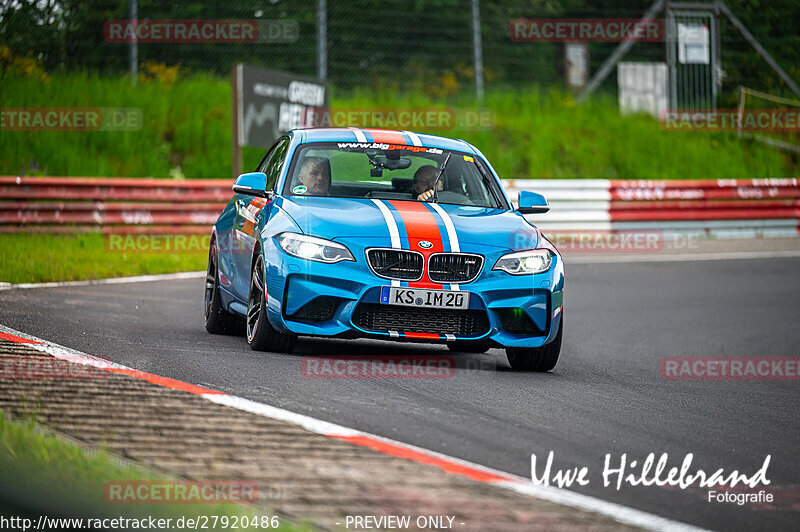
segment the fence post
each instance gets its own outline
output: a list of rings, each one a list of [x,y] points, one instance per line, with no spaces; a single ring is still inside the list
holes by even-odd
[[[241,122],[240,111],[240,107],[242,106],[241,95],[242,86],[241,79],[242,64],[235,64],[232,68],[231,72],[232,116],[232,170],[233,178],[236,179],[242,172],[242,156],[240,132],[243,126]]]
[[[472,8],[473,45],[474,67],[476,94],[478,101],[482,103],[484,96],[484,81],[483,72],[482,49],[481,38],[480,9],[479,0],[471,0]]]
[[[318,0],[317,9],[317,39],[318,61],[317,77],[323,81],[327,80],[327,11],[326,0]]]
[[[138,79],[138,59],[137,36],[137,21],[138,15],[137,0],[130,0],[129,5],[129,19],[133,29],[133,34],[131,42],[129,44],[129,69],[133,85],[137,85]]]

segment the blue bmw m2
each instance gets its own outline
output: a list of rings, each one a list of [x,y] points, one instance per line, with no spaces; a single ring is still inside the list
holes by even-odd
[[[452,351],[480,353],[494,347],[505,348],[511,368],[528,371],[550,371],[557,363],[562,344],[564,269],[560,253],[524,215],[548,212],[546,198],[533,192],[520,191],[517,209],[512,206],[494,169],[479,150],[467,142],[411,132],[352,128],[294,129],[278,139],[263,158],[256,171],[238,176],[233,186],[234,195],[214,225],[211,235],[205,295],[205,326],[210,333],[229,334],[245,329],[248,344],[255,350],[291,352],[299,335],[445,343]]]

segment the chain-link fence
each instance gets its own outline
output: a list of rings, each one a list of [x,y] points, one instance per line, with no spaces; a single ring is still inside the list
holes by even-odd
[[[34,57],[50,72],[83,70],[106,75],[124,74],[130,70],[131,47],[124,37],[124,22],[131,17],[132,4],[136,5],[138,25],[150,25],[149,34],[136,45],[136,65],[179,65],[189,72],[206,72],[226,76],[237,61],[313,77],[320,72],[319,23],[321,5],[326,33],[324,52],[327,78],[334,86],[345,89],[361,87],[419,89],[437,97],[475,90],[475,41],[472,0],[357,0],[320,2],[316,0],[242,0],[235,2],[204,0],[177,2],[150,0],[3,0],[0,4],[0,44],[6,47],[6,57]],[[499,1],[479,0],[478,6],[483,78],[487,90],[538,84],[543,86],[566,85],[565,39],[518,40],[509,33],[510,22],[517,19],[546,19],[627,20],[640,18],[653,4],[653,0],[515,0]],[[800,4],[794,0],[774,0],[764,3],[747,0],[725,0],[728,6],[794,80],[800,78]],[[785,84],[725,17],[719,16],[719,35],[721,79],[720,106],[733,106],[739,85],[779,94],[788,92]],[[225,32],[171,40],[153,30],[158,23],[188,21],[240,21],[258,28],[256,38],[236,38]],[[624,61],[664,62],[666,53],[664,41],[637,42],[624,57]],[[588,40],[588,76],[595,74],[619,43]],[[612,72],[599,88],[613,93],[616,89],[616,75]],[[115,35],[109,25],[116,21],[123,31]],[[663,20],[663,9],[656,15]]]

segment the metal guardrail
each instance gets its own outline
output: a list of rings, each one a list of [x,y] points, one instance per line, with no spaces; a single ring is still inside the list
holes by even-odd
[[[561,232],[586,230],[601,231],[658,230],[664,232],[688,233],[712,237],[796,237],[800,235],[800,178],[771,178],[743,180],[726,179],[712,180],[509,180],[505,182],[507,192],[515,200],[519,190],[532,190],[542,193],[551,204],[551,211],[543,215],[531,215],[530,219],[546,232],[551,231]]]
[[[207,233],[232,195],[230,179],[178,181],[158,179],[0,177],[0,232],[68,232],[101,231],[105,233],[156,233],[167,234],[190,233]]]
[[[800,179],[792,178],[742,180],[665,180],[517,179],[503,181],[511,200],[516,200],[519,190],[533,190],[544,194],[551,205],[551,212],[529,216],[544,232],[657,230],[668,232],[685,232],[715,237],[797,237],[800,233]],[[101,231],[107,233],[206,233],[231,196],[231,180],[183,180],[106,178],[0,177],[0,232],[64,232]]]

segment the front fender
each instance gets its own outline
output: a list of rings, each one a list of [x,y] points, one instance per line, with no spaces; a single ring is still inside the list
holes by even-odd
[[[261,253],[263,257],[266,271],[265,272],[267,311],[268,318],[273,328],[280,330],[284,328],[280,319],[283,297],[284,283],[282,267],[285,254],[277,243],[276,236],[284,232],[304,233],[297,224],[281,207],[281,202],[277,200],[268,220],[264,220],[260,225],[258,232],[257,244],[254,248],[253,255],[250,260],[251,270],[255,260],[256,253]]]

